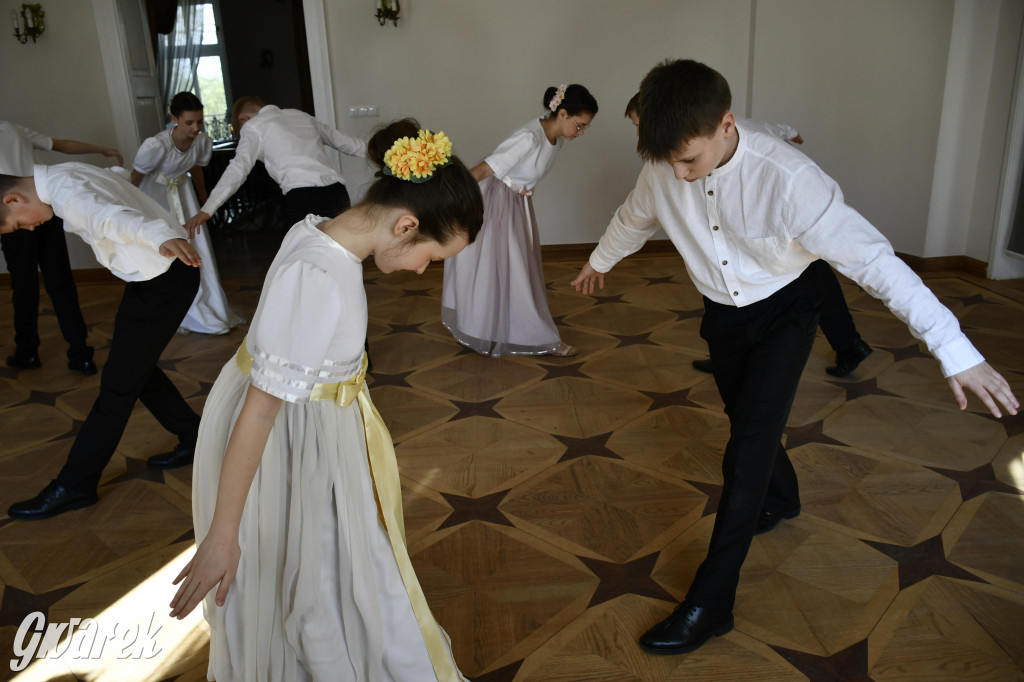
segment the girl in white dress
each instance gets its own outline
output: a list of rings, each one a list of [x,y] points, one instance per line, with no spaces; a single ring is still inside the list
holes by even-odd
[[[204,611],[211,628],[210,680],[315,680],[377,682],[464,679],[453,662],[448,638],[432,617],[409,559],[405,543],[398,470],[390,437],[372,403],[364,381],[367,310],[361,261],[372,253],[380,271],[412,270],[422,274],[431,261],[449,258],[473,240],[482,222],[483,205],[478,186],[442,134],[419,131],[417,122],[407,118],[378,131],[369,141],[368,158],[382,167],[362,202],[330,220],[310,215],[291,228],[270,268],[246,341],[222,370],[206,402],[194,459],[193,504],[197,553],[173,582],[182,583],[171,604],[171,616],[184,617],[205,597]]]
[[[184,225],[187,219],[198,211],[200,202],[207,200],[202,170],[212,158],[212,141],[203,131],[203,105],[193,93],[183,92],[172,97],[170,107],[171,119],[175,126],[146,139],[142,144],[134,160],[131,181],[175,216]],[[208,231],[198,229],[190,238],[203,259],[199,292],[178,330],[210,334],[224,334],[244,320],[232,311],[220,282]]]
[[[564,140],[572,140],[585,132],[598,110],[597,102],[583,85],[574,84],[548,88],[544,95],[544,106],[549,110],[546,117],[532,120],[514,132],[488,157],[470,171],[480,183],[485,205],[484,227],[479,240],[445,264],[442,299],[442,321],[458,342],[478,352],[496,357],[507,354],[572,356],[578,352],[576,348],[562,342],[547,303],[538,230],[532,202],[533,188],[549,171]]]

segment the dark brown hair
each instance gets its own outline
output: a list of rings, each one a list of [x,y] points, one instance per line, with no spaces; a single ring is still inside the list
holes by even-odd
[[[731,106],[731,93],[727,82],[721,74],[707,66],[692,60],[666,60],[652,69],[641,82],[638,116],[640,120],[638,150],[644,159],[650,161],[667,161],[674,152],[693,139],[712,135]]]
[[[478,184],[458,157],[452,155],[448,164],[435,170],[428,180],[418,183],[385,174],[383,170],[385,154],[398,139],[404,137],[416,138],[421,126],[415,119],[407,118],[387,124],[376,130],[368,142],[367,158],[380,169],[375,174],[376,179],[367,190],[363,203],[383,207],[400,207],[408,210],[419,219],[416,241],[434,240],[445,245],[456,235],[466,234],[470,243],[475,239],[483,221],[483,201]]]
[[[557,87],[548,87],[544,93],[543,107],[553,115],[557,114],[558,110],[564,109],[571,117],[585,112],[595,116],[598,112],[598,105],[596,100],[586,87],[578,84],[571,84],[566,88],[563,98],[554,111],[550,110],[550,104],[557,91]]]

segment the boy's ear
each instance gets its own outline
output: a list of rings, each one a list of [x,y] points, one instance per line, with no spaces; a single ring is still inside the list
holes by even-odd
[[[14,203],[24,203],[27,199],[22,195],[12,190],[3,195],[2,200],[0,200],[5,208],[11,207]]]
[[[724,114],[720,124],[720,126],[723,130],[724,135],[728,137],[735,132],[736,121],[733,112],[729,111]]]
[[[419,221],[417,217],[409,213],[402,213],[399,217],[394,226],[393,231],[394,236],[398,238],[406,238],[411,236],[418,231],[419,225]]]

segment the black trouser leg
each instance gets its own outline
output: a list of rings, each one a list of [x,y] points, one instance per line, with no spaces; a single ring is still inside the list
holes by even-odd
[[[846,349],[860,338],[837,276],[829,264],[823,260],[817,260],[807,267],[813,270],[822,288],[823,302],[819,325],[832,349],[838,353]]]
[[[697,606],[731,611],[741,570],[761,512],[768,500],[783,507],[799,503],[798,482],[781,440],[803,368],[813,345],[821,302],[818,272],[808,270],[797,280],[763,301],[741,308],[708,302],[700,332],[709,344],[714,373],[730,422],[730,437],[723,459],[723,488],[707,556],[698,571],[686,599]]]
[[[52,302],[63,337],[68,344],[67,358],[78,364],[93,359],[93,350],[87,343],[87,328],[81,312],[77,289],[70,264],[63,221],[56,217],[34,230],[38,262],[46,290]]]
[[[331,185],[320,187],[304,187],[291,190],[284,197],[281,213],[282,227],[286,231],[308,214],[312,214],[330,218],[335,217],[351,205],[349,196],[345,184],[335,183]]]
[[[16,354],[27,357],[38,355],[39,340],[38,331],[39,285],[36,243],[33,232],[25,230],[18,230],[12,233],[0,235],[0,242],[10,276],[15,335]]]
[[[167,272],[151,280],[128,283],[117,314],[108,360],[102,371],[99,394],[69,453],[67,461],[57,478],[59,483],[70,490],[83,491],[96,489],[103,470],[116,450],[136,401],[140,397],[161,424],[187,444],[194,441],[200,419],[157,365],[160,356],[175,333],[195,297],[199,284],[199,270],[175,260]]]

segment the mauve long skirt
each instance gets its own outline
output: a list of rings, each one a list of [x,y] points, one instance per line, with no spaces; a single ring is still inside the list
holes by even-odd
[[[483,226],[475,241],[457,255],[445,261],[442,302],[442,321],[458,342],[480,353],[496,357],[508,354],[534,355],[551,353],[561,346],[560,336],[548,308],[538,232],[531,197],[512,188],[491,175],[480,183],[485,209]]]

